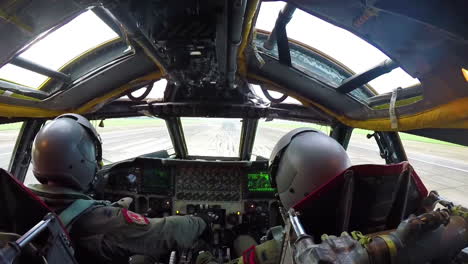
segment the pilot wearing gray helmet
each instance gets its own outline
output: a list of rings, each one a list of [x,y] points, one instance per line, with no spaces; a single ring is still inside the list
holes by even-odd
[[[283,207],[287,210],[303,199],[310,193],[317,189],[334,177],[351,167],[351,162],[344,148],[334,139],[320,131],[310,128],[297,128],[284,135],[277,143],[272,151],[270,158],[270,173],[272,177],[273,184],[277,186],[278,194]]]
[[[133,255],[141,255],[150,256],[156,259],[178,248],[190,248],[207,229],[207,221],[199,217],[191,216],[172,216],[161,218],[148,218],[128,210],[128,202],[110,204],[104,201],[95,201],[84,194],[96,185],[96,172],[100,169],[102,162],[101,140],[96,130],[86,118],[76,114],[64,114],[45,125],[38,133],[33,143],[32,154],[33,173],[41,184],[29,185],[30,189],[44,200],[48,206],[56,212],[69,230],[77,252],[76,256],[81,262],[128,263],[129,257]]]
[[[299,128],[291,131],[284,135],[277,143],[272,151],[269,162],[270,173],[272,180],[272,184],[277,187],[278,194],[281,205],[286,211],[300,201],[310,193],[314,191],[334,177],[346,170],[351,166],[350,160],[345,150],[336,140],[317,130],[310,128]],[[273,230],[283,230],[276,227],[269,231],[267,237],[269,240],[257,246],[255,242],[251,239],[241,239],[234,241],[234,245],[238,244],[238,251],[243,252],[242,257],[229,262],[229,264],[248,264],[252,263],[263,264],[279,264],[283,232],[274,232]],[[197,264],[213,264],[218,262],[207,252],[199,256],[197,260]]]

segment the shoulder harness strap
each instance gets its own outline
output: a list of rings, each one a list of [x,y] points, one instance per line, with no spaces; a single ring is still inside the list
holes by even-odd
[[[71,227],[71,224],[81,215],[88,211],[91,208],[95,206],[101,205],[103,206],[110,205],[110,202],[106,201],[91,200],[77,199],[67,208],[63,211],[61,212],[59,216],[62,222],[67,229],[68,231]]]

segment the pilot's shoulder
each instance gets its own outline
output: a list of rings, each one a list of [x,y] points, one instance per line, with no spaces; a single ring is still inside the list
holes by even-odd
[[[79,217],[74,225],[79,224],[77,225],[92,223],[90,224],[95,224],[108,222],[113,220],[117,218],[121,209],[116,207],[104,205],[96,205],[91,208],[89,208],[86,212],[79,216]]]
[[[89,232],[102,233],[117,232],[128,228],[133,229],[133,227],[138,228],[144,227],[149,225],[148,219],[142,215],[133,212],[127,209],[108,205],[99,205],[93,207],[87,212],[79,217],[73,227]]]

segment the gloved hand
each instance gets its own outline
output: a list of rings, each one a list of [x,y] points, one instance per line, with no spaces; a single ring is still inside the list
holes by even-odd
[[[215,214],[211,212],[198,212],[193,215],[199,217],[205,222],[206,226],[206,227],[204,231],[201,235],[200,238],[205,241],[208,242],[212,241],[212,226],[214,222],[218,219],[218,216]]]
[[[206,251],[204,252],[200,252],[199,255],[198,255],[195,263],[198,264],[218,264],[218,263],[216,259],[210,252]]]
[[[133,198],[129,197],[125,197],[121,199],[120,200],[115,202],[110,205],[116,207],[124,208],[128,209],[133,201]]]
[[[206,224],[211,227],[212,224],[217,221],[219,217],[215,214],[213,212],[209,212],[210,211],[206,212],[196,212],[194,215],[203,219]]]

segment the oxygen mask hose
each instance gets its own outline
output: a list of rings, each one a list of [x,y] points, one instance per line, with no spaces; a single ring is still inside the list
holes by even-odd
[[[417,217],[413,216],[401,223],[396,230],[386,235],[381,235],[373,237],[371,243],[366,247],[372,264],[373,263],[425,263],[435,261],[438,263],[450,263],[451,259],[457,255],[462,249],[468,247],[468,226],[466,218],[458,215],[451,215],[450,210],[444,209],[424,214]]]
[[[400,224],[396,230],[373,236],[372,234],[364,237],[354,233],[352,237],[344,231],[340,237],[323,235],[321,244],[314,244],[312,238],[305,233],[294,210],[289,212],[289,218],[292,228],[297,235],[297,239],[294,244],[295,251],[294,256],[296,263],[302,264],[321,263],[351,263],[364,264],[427,263],[431,262],[442,263],[450,263],[464,248],[468,247],[468,223],[466,209],[455,207],[434,211],[417,216],[411,216]]]

